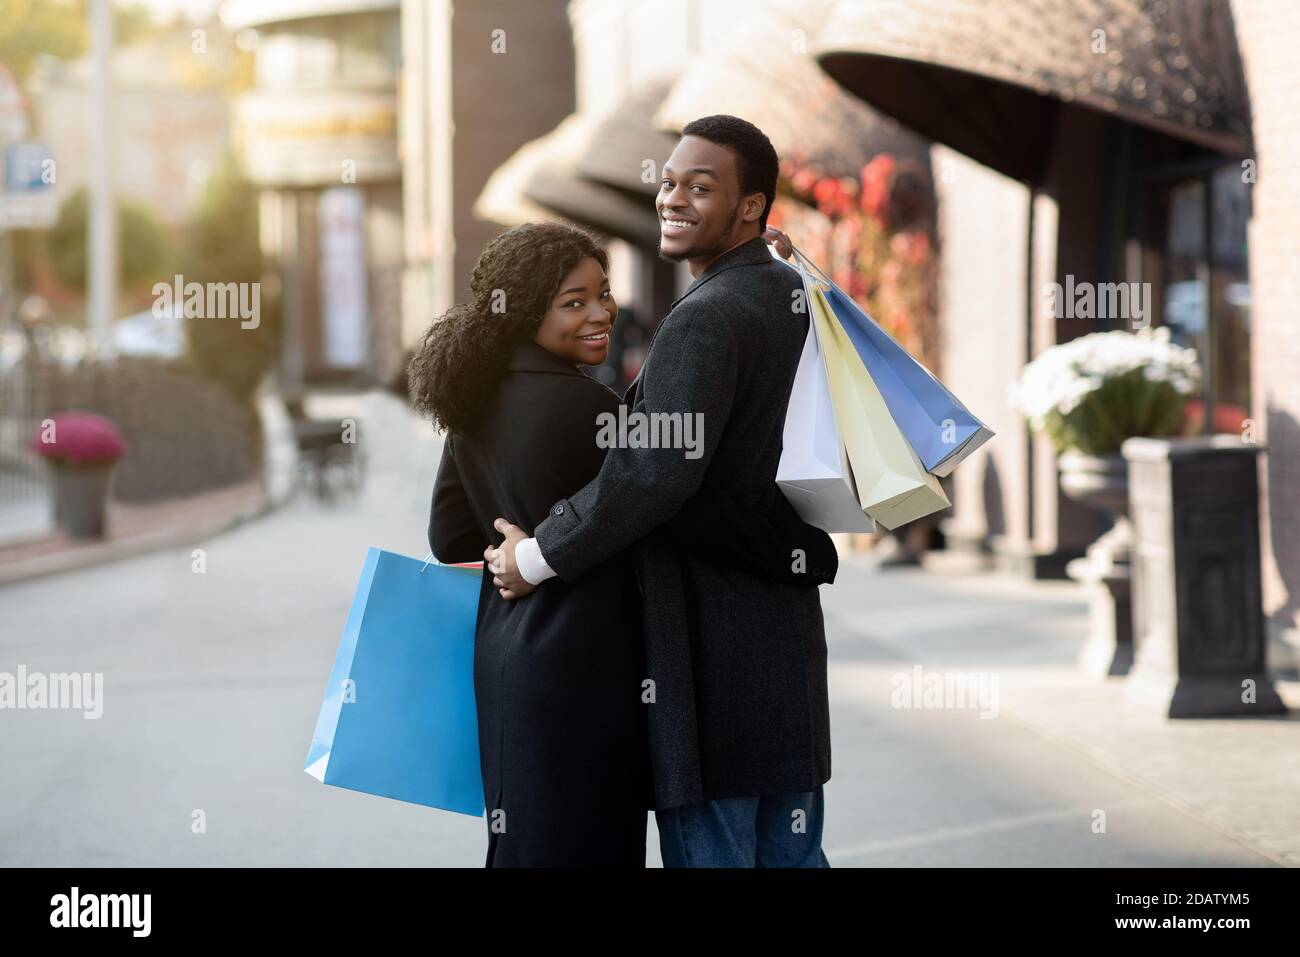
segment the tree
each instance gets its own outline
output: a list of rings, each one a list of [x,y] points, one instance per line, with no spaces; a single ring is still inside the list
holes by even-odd
[[[125,290],[146,281],[154,282],[169,272],[172,256],[166,232],[158,218],[148,206],[134,201],[122,201],[118,206],[119,282]],[[67,198],[60,209],[58,219],[47,238],[47,246],[54,272],[63,284],[84,293],[87,287],[87,244],[88,198],[84,186]]]
[[[0,0],[0,62],[6,65],[20,81],[30,72],[38,56],[45,55],[67,60],[78,58],[88,51],[88,0]],[[158,30],[159,26],[149,8],[139,3],[128,4],[114,3],[114,30],[116,47],[129,44]]]
[[[183,257],[183,272],[186,283],[260,283],[262,268],[259,239],[258,197],[256,188],[242,173],[233,155],[227,155],[208,180],[203,198],[189,226]],[[261,313],[256,328],[243,328],[239,322],[207,319],[187,320],[187,336],[191,358],[202,374],[221,383],[237,398],[249,400],[278,353],[280,327],[278,302],[259,295]]]
[[[43,54],[71,60],[86,51],[87,35],[83,0],[0,0],[0,63],[6,64],[20,81],[31,69],[37,56]]]

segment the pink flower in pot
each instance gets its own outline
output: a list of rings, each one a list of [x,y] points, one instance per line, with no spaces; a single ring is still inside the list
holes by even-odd
[[[88,412],[69,411],[44,419],[31,441],[30,448],[43,457],[52,469],[54,480],[54,499],[55,521],[76,537],[98,537],[103,535],[109,484],[113,468],[126,452],[127,446],[118,428],[107,418]]]

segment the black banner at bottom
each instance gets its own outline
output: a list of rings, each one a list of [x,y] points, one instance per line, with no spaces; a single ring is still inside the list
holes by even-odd
[[[1030,933],[1068,942],[1100,935],[1158,940],[1167,935],[1195,935],[1221,942],[1278,937],[1292,932],[1297,881],[1287,869],[839,869],[810,871],[509,871],[386,869],[14,869],[0,871],[0,914],[8,942],[76,933],[81,944],[100,938],[217,943],[324,935],[332,942],[373,942],[380,928],[385,936],[438,928],[449,935],[486,928],[535,933],[584,933],[606,921],[625,928],[621,941],[653,943],[661,934],[689,931],[693,938],[816,928],[815,941],[836,925],[870,939],[931,944],[979,939],[986,945]]]

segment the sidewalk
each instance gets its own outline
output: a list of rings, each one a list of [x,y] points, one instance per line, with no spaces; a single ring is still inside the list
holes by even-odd
[[[844,559],[836,585],[822,590],[829,635],[854,634],[897,652],[896,675],[909,675],[918,664],[927,672],[983,673],[997,684],[997,720],[1014,723],[1063,748],[1275,862],[1286,866],[1300,866],[1300,710],[1285,718],[1169,720],[1126,696],[1124,678],[1092,678],[1075,666],[1087,628],[1086,600],[1070,582],[1030,582],[965,567],[945,555],[928,557],[925,569],[878,569],[866,558]],[[1291,708],[1300,709],[1300,681],[1278,681],[1278,691]],[[837,666],[837,641],[829,648],[833,683]]]

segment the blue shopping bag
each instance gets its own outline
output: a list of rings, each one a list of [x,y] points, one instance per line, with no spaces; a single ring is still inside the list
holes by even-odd
[[[481,580],[481,570],[428,563],[371,547],[368,552],[330,676],[304,769],[323,783],[480,817],[484,809],[473,680],[474,636]]]
[[[940,381],[913,357],[821,271],[817,270],[828,285],[827,300],[882,395],[891,415],[927,471],[937,476],[946,476],[973,451],[993,437],[994,433],[968,410]],[[798,253],[803,261],[816,269],[803,253]]]

